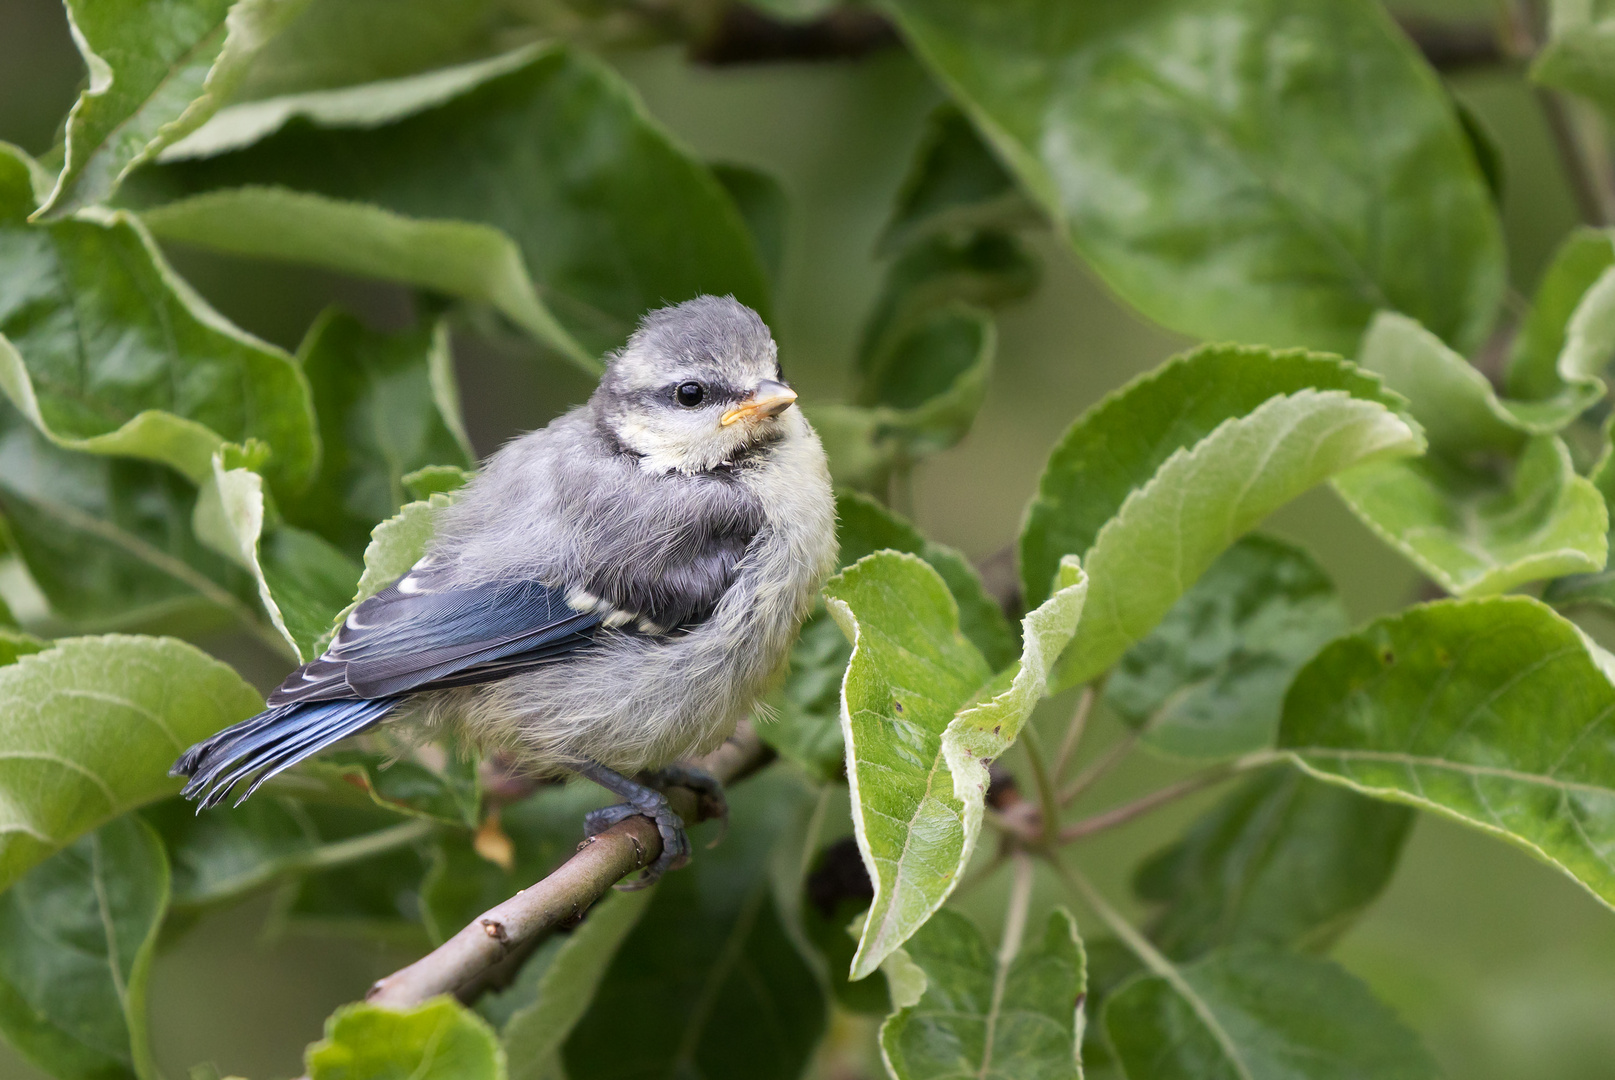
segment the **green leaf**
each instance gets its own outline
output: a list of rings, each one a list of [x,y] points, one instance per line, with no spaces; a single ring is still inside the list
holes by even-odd
[[[1183,355],[1109,396],[1077,420],[1050,457],[1021,536],[1021,570],[1028,604],[1044,598],[1061,555],[1080,552],[1092,583],[1092,605],[1052,684],[1059,689],[1087,680],[1107,668],[1150,631],[1225,548],[1274,509],[1336,472],[1367,460],[1420,452],[1424,443],[1416,424],[1400,412],[1403,402],[1369,375],[1334,357],[1240,346],[1207,346]]]
[[[354,599],[355,604],[380,591],[405,574],[424,556],[434,534],[438,515],[451,501],[451,495],[433,494],[427,499],[405,504],[397,514],[373,528],[371,541],[365,550],[364,569]]]
[[[1615,59],[1615,13],[1599,0],[1553,0],[1550,9],[1549,39],[1537,53],[1530,70],[1532,80],[1543,85],[1572,92],[1586,98],[1608,114],[1615,109],[1615,78],[1610,71]]]
[[[1305,551],[1269,537],[1247,536],[1228,548],[1147,636],[1134,645],[1114,668],[1104,690],[1106,702],[1125,722],[1141,730],[1145,743],[1164,753],[1190,758],[1231,756],[1272,745],[1285,693],[1295,673],[1318,649],[1348,627],[1346,612],[1328,577]]]
[[[1578,319],[1596,326],[1602,322],[1593,315],[1609,304],[1605,275],[1615,263],[1615,248],[1606,229],[1579,228],[1567,235],[1544,272],[1529,313],[1519,328],[1508,367],[1507,393],[1524,400],[1547,400],[1565,393],[1565,373],[1559,369],[1563,359],[1573,356],[1567,347],[1572,325],[1578,318],[1578,310],[1586,303],[1589,311]],[[1610,359],[1607,344],[1601,357],[1592,354],[1591,364],[1578,358],[1576,375],[1593,375]],[[1578,347],[1574,353],[1586,357],[1587,347]]]
[[[125,212],[97,212],[31,227],[6,210],[18,193],[0,187],[0,387],[18,410],[55,442],[70,449],[138,457],[172,466],[198,484],[208,476],[212,454],[222,442],[260,438],[274,449],[268,472],[290,491],[307,481],[319,449],[308,387],[293,357],[229,325],[170,269],[143,226]]]
[[[1586,603],[1615,607],[1615,571],[1607,565],[1602,569],[1587,573],[1569,575],[1549,582],[1542,592],[1542,599],[1560,607]],[[1615,424],[1606,419],[1602,436],[1604,447],[1602,454],[1588,479],[1598,491],[1607,508],[1615,503]],[[1615,533],[1615,522],[1610,529]]]
[[[882,353],[877,370],[867,381],[870,399],[867,405],[825,404],[810,409],[810,417],[826,448],[832,475],[838,485],[869,487],[883,484],[892,468],[954,445],[967,434],[984,398],[996,348],[996,331],[991,317],[976,309],[950,305],[927,314]]]
[[[361,556],[375,524],[395,515],[410,498],[404,478],[430,466],[469,469],[475,458],[463,429],[446,325],[442,321],[393,334],[370,331],[356,319],[333,309],[316,320],[298,353],[311,386],[325,452],[313,483],[293,500],[281,500],[288,521],[323,536],[356,557]]]
[[[844,770],[844,748],[839,715],[840,688],[852,649],[829,613],[818,609],[808,618],[791,650],[787,676],[776,698],[771,700],[776,716],[757,725],[758,736],[781,756],[798,765],[819,782],[835,782]]]
[[[361,1003],[341,1007],[326,1022],[326,1038],[309,1046],[304,1059],[310,1080],[504,1080],[507,1074],[505,1054],[487,1023],[448,997],[438,997],[411,1010],[398,1010]]]
[[[194,805],[176,798],[148,807],[140,813],[161,837],[173,868],[172,906],[182,914],[232,902],[282,880],[336,866],[345,866],[420,842],[430,829],[425,823],[404,821],[368,806],[353,810],[325,805],[317,793],[308,793],[305,788],[296,799],[267,790],[238,807],[222,806],[198,815]],[[290,789],[303,776],[299,772],[277,787],[277,791]]]
[[[734,163],[714,162],[709,165],[714,176],[727,192],[746,225],[761,264],[766,273],[771,289],[777,292],[783,271],[790,207],[788,194],[776,176],[763,170]]]
[[[182,642],[161,638],[109,636],[60,640],[50,648],[0,669],[0,889],[7,887],[29,867],[91,829],[134,808],[176,791],[180,784],[166,775],[175,758],[193,743],[261,709],[261,698],[232,669]]]
[[[475,760],[457,747],[446,753],[440,767],[426,763],[437,754],[418,753],[408,758],[397,754],[351,749],[328,753],[301,766],[305,773],[351,784],[368,794],[377,806],[402,814],[465,829],[475,828],[479,822],[480,799]]]
[[[226,453],[215,455],[213,478],[203,487],[192,519],[196,535],[202,542],[233,560],[256,579],[261,607],[299,661],[310,661],[323,650],[321,643],[331,633],[336,614],[348,604],[360,575],[360,567],[322,537],[282,523],[269,524],[262,478],[249,467],[226,468]]]
[[[83,628],[168,626],[189,631],[218,626],[232,617],[279,640],[274,629],[259,623],[255,587],[249,575],[199,541],[191,528],[198,494],[189,482],[168,468],[131,459],[76,453],[56,447],[6,405],[0,405],[0,503],[14,547],[57,616]]]
[[[854,646],[842,689],[842,729],[848,756],[855,832],[876,891],[853,966],[853,979],[869,974],[940,907],[967,867],[983,816],[988,763],[1009,748],[1044,690],[1049,669],[1077,627],[1087,589],[1086,579],[1074,558],[1064,564],[1056,594],[1022,620],[1022,659],[995,677],[977,649],[959,632],[957,607],[940,576],[916,556],[881,551],[833,578],[826,588],[827,606]]]
[[[1361,982],[1330,961],[1256,948],[1220,950],[1178,970],[1172,980],[1157,974],[1134,980],[1118,992],[1105,1006],[1105,1026],[1130,1080],[1347,1080],[1366,1076],[1381,1080],[1435,1080],[1439,1071],[1416,1037]]]
[[[858,354],[858,370],[867,379],[858,396],[861,404],[882,402],[879,384],[866,381],[878,368],[883,356],[921,321],[948,305],[959,304],[991,310],[1033,293],[1041,276],[1041,268],[1030,250],[1013,236],[1000,230],[985,230],[963,234],[941,234],[924,237],[907,247],[889,267],[880,294],[862,329]]]
[[[1036,220],[1036,211],[957,106],[947,102],[929,115],[918,146],[877,247],[883,254],[898,251],[918,239],[939,232],[952,232],[1028,224]]]
[[[1211,11],[1195,0],[1140,5],[1122,0],[1072,5],[1020,0],[984,5],[964,0],[885,0],[914,50],[952,94],[1024,187],[1112,288],[1149,317],[1193,336],[1349,351],[1378,307],[1406,311],[1466,352],[1486,338],[1505,283],[1499,218],[1440,81],[1377,4],[1364,0],[1234,0]]]
[[[230,96],[256,51],[298,12],[305,0],[176,0],[157,6],[132,0],[68,0],[66,7],[72,35],[89,70],[88,87],[81,92],[66,122],[65,166],[41,212],[64,213],[106,199],[130,171],[153,158],[164,147],[199,127]]]
[[[635,892],[612,892],[590,909],[583,923],[569,934],[537,982],[535,1000],[514,1012],[501,1031],[505,1048],[512,1063],[511,1080],[542,1080],[563,1075],[558,1056],[569,1035],[587,1011],[612,962],[626,939],[638,924],[655,893],[654,889]]]
[[[241,255],[322,266],[348,273],[408,284],[489,305],[530,335],[593,374],[599,371],[598,361],[558,321],[540,297],[517,243],[497,228],[472,222],[411,217],[378,206],[279,187],[248,185],[194,195],[145,210],[140,217],[159,238]]]
[[[784,828],[809,794],[783,771],[776,768],[731,791],[731,828],[720,844],[707,850],[700,841],[715,825],[703,825],[692,839],[697,852],[688,868],[666,876],[610,964],[589,1007],[564,1044],[564,1066],[569,1076],[742,1076],[755,1080],[794,1080],[802,1074],[824,1029],[826,1014],[823,989],[786,934],[770,886],[769,864]]]
[[[87,835],[34,868],[0,897],[0,1030],[9,1042],[42,1068],[62,1077],[133,1078],[157,1080],[146,1021],[146,993],[153,956],[169,897],[169,867],[156,834],[136,815],[125,815]]]
[[[335,857],[335,865],[308,867],[281,895],[268,932],[285,931],[320,936],[361,937],[421,951],[430,944],[421,921],[420,888],[430,866],[428,845],[417,842],[431,826],[418,821],[399,823],[396,814],[370,806],[359,812],[344,807],[309,805],[304,808],[314,819],[320,835],[334,838],[312,858]]]
[[[51,642],[11,628],[0,628],[0,666],[13,663],[20,657],[43,651],[51,646]]]
[[[234,106],[166,154],[156,184],[183,192],[264,184],[366,205],[422,222],[471,221],[510,237],[549,308],[583,347],[564,347],[551,333],[538,336],[591,368],[598,353],[621,344],[644,311],[704,293],[732,295],[767,315],[767,279],[740,213],[714,175],[651,119],[629,87],[604,64],[563,46],[542,46],[392,82]],[[302,208],[264,203],[247,230],[238,232],[218,214],[200,241],[244,253],[267,232],[275,254],[364,273],[375,264],[347,265],[341,249],[364,250],[373,223],[354,224],[296,255],[289,237],[304,232]],[[445,256],[412,244],[408,264],[429,264]],[[352,159],[368,162],[362,171],[335,165]],[[340,226],[335,209],[324,224]]]
[[[941,576],[958,605],[961,632],[980,650],[992,669],[999,670],[1017,658],[1021,647],[1015,631],[997,603],[988,595],[975,569],[959,550],[924,538],[912,524],[876,501],[857,492],[837,492],[836,507],[840,567],[848,567],[875,551],[886,549],[920,556]]]
[[[1357,359],[1361,366],[1381,376],[1386,386],[1409,400],[1408,412],[1423,426],[1433,451],[1458,459],[1484,451],[1518,452],[1528,434],[1550,434],[1563,428],[1603,396],[1603,383],[1587,374],[1567,369],[1562,387],[1554,397],[1537,401],[1501,400],[1484,375],[1417,322],[1405,316],[1382,311],[1366,333]]]
[[[1501,592],[1523,583],[1567,574],[1602,570],[1607,560],[1608,515],[1602,498],[1593,483],[1576,474],[1565,443],[1553,435],[1531,438],[1516,459],[1470,467],[1431,457],[1412,462],[1380,462],[1359,467],[1334,478],[1334,486],[1349,507],[1377,534],[1452,594],[1480,597]]]
[[[434,494],[449,494],[464,486],[473,475],[469,470],[456,466],[433,465],[420,468],[404,475],[400,481],[415,501],[427,500]]]
[[[928,1080],[966,1076],[999,1076],[1030,1080],[1081,1080],[1079,1052],[1086,981],[1085,957],[1074,919],[1064,909],[1052,912],[1042,940],[1012,956],[992,956],[975,925],[963,915],[947,910],[937,912],[904,947],[908,960],[924,974],[924,992],[918,1001],[895,1012],[881,1025],[881,1052],[890,1073],[898,1080]]]
[[[1150,856],[1138,869],[1134,888],[1142,899],[1162,906],[1150,924],[1150,936],[1169,957],[1190,960],[1218,946],[1261,943],[1279,948],[1321,950],[1332,944],[1388,885],[1414,817],[1410,810],[1315,780],[1296,770],[1279,766],[1252,777],[1191,823],[1183,838]]]
[[[1516,843],[1570,874],[1603,901],[1615,907],[1615,868],[1609,853],[1615,841],[1615,744],[1597,734],[1615,707],[1615,690],[1594,649],[1577,628],[1534,599],[1508,597],[1432,604],[1381,619],[1331,645],[1301,671],[1287,696],[1279,741],[1313,774],[1373,796],[1429,808]]]

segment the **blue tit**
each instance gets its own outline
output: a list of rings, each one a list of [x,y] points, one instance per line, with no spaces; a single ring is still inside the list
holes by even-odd
[[[183,794],[213,807],[245,782],[244,799],[277,772],[382,722],[407,721],[512,753],[535,775],[579,774],[627,800],[588,817],[590,834],[636,812],[654,819],[663,838],[663,852],[641,885],[689,858],[683,823],[654,786],[656,771],[720,745],[783,672],[790,646],[837,558],[834,507],[825,454],[781,372],[775,343],[759,315],[731,298],[703,297],[648,314],[623,349],[613,355],[591,400],[496,452],[440,516],[431,549],[407,574],[353,609],[323,655],[293,672],[268,698],[266,710],[188,749],[172,770],[190,779]]]

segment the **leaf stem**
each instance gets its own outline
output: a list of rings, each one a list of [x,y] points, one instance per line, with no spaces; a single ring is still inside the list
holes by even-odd
[[[1092,708],[1097,696],[1097,683],[1091,683],[1084,688],[1069,723],[1057,755],[1052,774],[1057,778],[1063,777],[1071,758],[1085,731]]]
[[[1136,746],[1140,733],[1130,730],[1109,747],[1102,755],[1060,792],[1059,799],[1061,805],[1069,805],[1120,762]]]
[[[1288,755],[1278,751],[1259,751],[1231,762],[1213,767],[1114,808],[1080,820],[1060,830],[1057,839],[1060,844],[1069,843],[1123,824],[1179,799],[1239,774],[1284,759]]]
[[[1033,882],[1033,866],[1030,858],[1023,852],[1013,856],[1014,871],[1008,908],[995,971],[991,1003],[987,1014],[982,1054],[982,1063],[977,1075],[979,1080],[985,1080],[990,1073],[997,1023],[1001,1010],[1009,971],[1020,951],[1026,925]]]
[[[1040,740],[1029,722],[1021,732],[1020,741],[1031,767],[1039,801],[1040,817],[1038,842],[1047,843],[1054,839],[1059,826],[1060,805],[1054,783],[1047,769]]]
[[[1104,897],[1081,872],[1067,866],[1052,852],[1048,858],[1055,871],[1064,881],[1151,972],[1166,981],[1189,1006],[1216,1041],[1241,1080],[1253,1080],[1250,1072],[1229,1035],[1208,1005],[1183,977],[1176,965],[1162,953],[1119,912]]]

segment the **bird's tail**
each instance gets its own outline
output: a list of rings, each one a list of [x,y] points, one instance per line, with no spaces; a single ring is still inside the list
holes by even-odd
[[[396,697],[370,700],[341,700],[295,703],[272,708],[223,730],[187,750],[170,769],[170,775],[190,778],[182,792],[186,798],[200,800],[201,809],[222,803],[239,782],[257,773],[235,804],[239,804],[271,777],[334,743],[372,727],[397,703]]]

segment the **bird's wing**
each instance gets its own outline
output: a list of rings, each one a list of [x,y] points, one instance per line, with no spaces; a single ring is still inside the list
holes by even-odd
[[[402,579],[355,607],[323,656],[297,670],[267,700],[271,707],[299,702],[353,698],[377,698],[500,677],[536,664],[553,662],[589,642],[602,623],[602,615],[569,606],[562,590],[536,581],[502,582],[465,587],[452,585],[445,573],[421,563]]]

